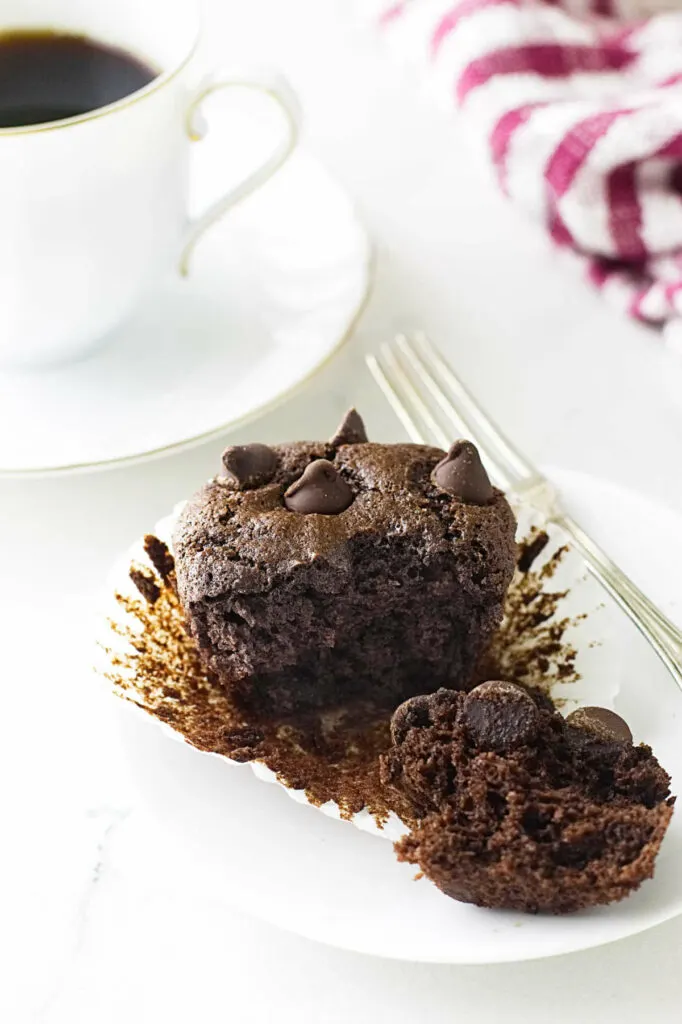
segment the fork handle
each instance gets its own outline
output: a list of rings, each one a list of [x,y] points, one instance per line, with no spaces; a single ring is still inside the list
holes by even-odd
[[[564,530],[570,537],[574,546],[582,556],[592,574],[616,602],[650,643],[674,678],[678,686],[682,691],[682,631],[675,626],[610,559],[570,516],[560,513],[551,517],[551,521]]]

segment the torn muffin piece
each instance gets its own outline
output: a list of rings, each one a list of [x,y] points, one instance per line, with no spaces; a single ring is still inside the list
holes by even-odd
[[[485,907],[560,914],[622,900],[653,875],[655,859],[674,810],[669,777],[646,744],[634,745],[628,727],[615,713],[600,708],[581,709],[565,719],[545,700],[508,681],[488,681],[467,694],[442,689],[433,694],[414,697],[397,709],[392,720],[393,745],[382,761],[382,780],[406,797],[413,812],[414,829],[395,845],[399,860],[413,863],[447,895],[457,900]]]

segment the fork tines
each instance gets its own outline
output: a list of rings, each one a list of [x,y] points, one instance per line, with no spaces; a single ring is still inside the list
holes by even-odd
[[[503,434],[474,399],[449,365],[423,332],[399,336],[392,342],[382,344],[377,355],[369,355],[366,360],[369,370],[414,443],[434,443],[446,450],[458,436],[469,437],[476,443],[496,483],[507,490],[516,479],[536,476],[533,467]]]

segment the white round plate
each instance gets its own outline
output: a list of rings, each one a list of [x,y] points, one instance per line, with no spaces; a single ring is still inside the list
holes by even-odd
[[[411,961],[476,964],[534,959],[590,948],[645,930],[682,912],[682,819],[676,814],[659,856],[655,878],[624,903],[567,917],[532,916],[484,910],[450,901],[426,880],[413,881],[414,868],[396,863],[390,844],[319,814],[314,808],[294,803],[278,787],[263,785],[251,772],[239,771],[167,738],[156,724],[119,707],[120,736],[144,815],[153,823],[160,851],[147,860],[147,850],[139,853],[149,863],[163,861],[163,871],[209,890],[212,896],[291,931],[328,944],[365,953]],[[559,470],[552,475],[579,521],[668,612],[680,618],[678,581],[682,572],[682,524],[676,515],[614,485]],[[623,624],[623,646],[629,670],[616,703],[638,739],[646,738],[673,776],[673,792],[682,780],[682,745],[679,740],[682,696],[633,627]]]
[[[104,345],[82,360],[33,372],[0,373],[0,475],[39,474],[109,465],[167,453],[208,439],[266,410],[313,374],[345,340],[365,302],[369,289],[371,257],[370,243],[347,195],[312,155],[299,150],[273,179],[207,233],[193,254],[189,278],[174,277],[148,296],[133,318]],[[210,154],[214,181],[201,180],[194,205],[201,209],[203,195],[215,195],[226,183],[220,180],[221,152],[217,142]]]

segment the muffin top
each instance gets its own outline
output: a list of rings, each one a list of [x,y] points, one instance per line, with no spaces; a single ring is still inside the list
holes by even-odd
[[[299,565],[317,563],[335,571],[338,580],[350,571],[349,545],[375,537],[377,545],[405,542],[417,545],[425,566],[446,556],[472,601],[485,600],[486,594],[503,594],[513,573],[515,519],[503,494],[491,486],[474,446],[469,442],[456,442],[449,451],[413,444],[378,444],[368,442],[359,416],[352,409],[330,442],[296,442],[291,444],[232,446],[222,455],[226,472],[208,483],[186,504],[173,535],[181,597],[186,604],[226,592],[247,593],[268,589]],[[334,586],[327,571],[327,585]]]

